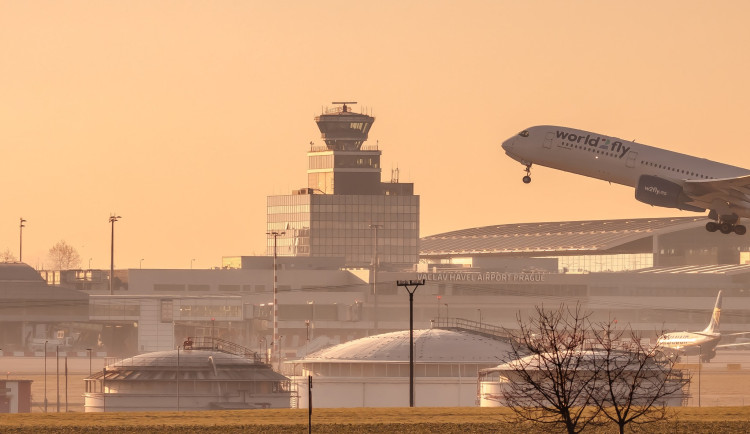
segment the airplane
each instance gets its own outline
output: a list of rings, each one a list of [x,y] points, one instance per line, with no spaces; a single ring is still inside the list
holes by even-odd
[[[707,327],[703,330],[699,332],[672,332],[661,335],[657,340],[656,346],[664,352],[664,353],[678,357],[682,355],[698,355],[703,362],[708,362],[715,357],[717,348],[742,347],[747,347],[746,343],[718,345],[722,335],[719,331],[719,327],[722,299],[722,291],[719,290],[711,318]],[[750,334],[750,332],[729,333],[728,335],[743,335]]]
[[[750,170],[617,138],[565,127],[544,125],[530,127],[504,141],[501,146],[508,156],[526,166],[523,183],[531,183],[531,167],[535,164],[628,186],[635,188],[635,199],[651,205],[696,212],[709,211],[706,229],[710,232],[745,234],[747,230],[740,222],[740,218],[750,218]]]
[[[672,332],[661,335],[657,340],[656,346],[661,349],[666,353],[677,355],[700,355],[702,361],[709,362],[716,354],[716,349],[721,338],[719,331],[719,326],[722,298],[722,291],[719,291],[711,318],[707,327],[702,332]]]

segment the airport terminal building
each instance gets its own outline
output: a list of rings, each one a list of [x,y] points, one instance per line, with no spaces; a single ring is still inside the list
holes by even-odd
[[[539,305],[580,304],[599,320],[616,320],[652,337],[660,330],[700,330],[706,326],[717,292],[722,289],[725,298],[721,321],[722,332],[745,331],[750,320],[750,267],[748,263],[748,237],[732,235],[718,238],[704,231],[701,217],[638,219],[512,224],[462,230],[421,238],[421,262],[400,270],[378,269],[374,292],[371,267],[349,268],[343,258],[279,257],[278,282],[278,322],[283,360],[297,359],[327,346],[377,334],[405,330],[409,324],[409,305],[406,291],[396,286],[396,280],[424,278],[427,283],[416,291],[414,304],[415,328],[428,329],[450,318],[461,318],[495,326],[514,328],[517,314],[528,315]],[[5,349],[21,350],[42,338],[41,331],[65,331],[65,336],[90,336],[83,348],[95,347],[122,356],[172,349],[188,336],[212,336],[233,341],[267,355],[272,333],[273,272],[272,257],[225,257],[225,269],[187,270],[132,269],[116,271],[121,284],[110,297],[106,280],[96,283],[85,279],[98,274],[71,270],[56,274],[48,290],[73,288],[88,298],[89,312],[77,312],[78,317],[27,318],[4,330]],[[10,274],[5,279],[6,288],[15,285]]]

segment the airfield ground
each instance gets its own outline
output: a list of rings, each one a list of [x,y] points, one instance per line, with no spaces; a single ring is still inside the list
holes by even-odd
[[[44,369],[43,358],[18,358],[0,357],[0,371],[9,378],[29,379],[34,380],[32,391],[34,412],[30,414],[0,415],[0,432],[21,433],[34,432],[85,433],[104,432],[109,433],[142,432],[175,433],[179,432],[264,433],[307,432],[307,409],[293,409],[234,411],[134,413],[83,413],[83,380],[89,373],[89,358],[68,359],[68,413],[65,413],[65,394],[64,365],[61,361],[60,392],[61,413],[57,414],[57,372],[54,358],[48,357],[47,376],[48,413],[43,415],[44,381]],[[644,426],[641,432],[692,432],[719,433],[750,432],[750,351],[721,352],[711,363],[702,365],[700,380],[700,394],[701,408],[698,408],[698,368],[694,360],[683,360],[684,366],[690,369],[693,377],[691,388],[692,397],[687,407],[675,408],[669,422]],[[511,433],[548,432],[551,427],[539,427],[508,422],[506,410],[494,408],[418,408],[315,409],[313,413],[313,433],[367,433],[402,432],[409,433],[436,432],[440,433],[495,432]],[[103,364],[103,359],[93,359],[92,370],[99,370]],[[611,426],[586,431],[591,432],[615,432]]]

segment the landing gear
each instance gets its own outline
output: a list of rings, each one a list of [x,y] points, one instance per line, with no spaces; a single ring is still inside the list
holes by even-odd
[[[528,185],[531,181],[530,173],[532,164],[527,164],[525,170],[527,175],[522,178],[524,183]]]
[[[712,232],[720,231],[723,234],[730,234],[733,232],[738,235],[744,235],[747,230],[745,226],[738,224],[739,220],[739,217],[735,215],[718,216],[713,210],[709,215],[709,217],[719,221],[715,222],[708,222],[705,227],[707,231]]]

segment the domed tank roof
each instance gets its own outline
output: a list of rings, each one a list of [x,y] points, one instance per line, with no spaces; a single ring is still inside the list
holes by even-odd
[[[105,376],[106,381],[171,381],[178,378],[184,380],[256,381],[288,381],[286,377],[273,371],[270,365],[256,362],[252,359],[221,351],[197,350],[179,350],[179,356],[177,350],[161,351],[143,354],[128,358],[109,365],[102,371],[97,372],[91,375],[87,380],[98,380]]]
[[[201,350],[179,350],[179,364],[180,368],[206,368],[210,367],[212,363],[217,366],[246,366],[255,364],[253,360],[240,356],[219,351]],[[142,354],[126,359],[121,360],[117,362],[107,366],[107,370],[116,370],[120,368],[131,370],[135,368],[155,368],[159,369],[170,368],[174,368],[178,366],[178,350],[169,350]]]
[[[24,263],[18,262],[14,262],[12,263],[0,263],[0,283],[15,282],[21,282],[44,283],[44,280],[39,273],[30,266]]]
[[[469,332],[438,329],[414,330],[415,362],[433,362],[454,363],[465,362],[486,363],[499,362],[510,349],[510,344],[496,339]],[[368,361],[409,362],[409,331],[406,330],[361,338],[311,353],[299,362],[364,362]]]

